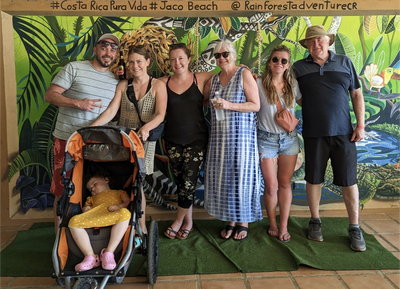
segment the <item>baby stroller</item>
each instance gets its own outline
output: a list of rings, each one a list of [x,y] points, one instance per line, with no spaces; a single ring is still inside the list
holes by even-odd
[[[117,284],[121,283],[126,274],[134,254],[141,254],[147,258],[147,275],[149,283],[153,285],[156,281],[158,268],[158,223],[153,220],[148,228],[148,234],[143,234],[138,220],[142,217],[142,210],[141,206],[142,196],[141,192],[144,175],[144,149],[140,140],[134,131],[123,127],[101,126],[97,127],[83,128],[77,131],[68,139],[62,173],[64,188],[63,194],[57,204],[57,215],[61,217],[61,223],[57,233],[52,255],[54,270],[52,277],[57,279],[57,283],[62,287],[77,289],[103,288],[108,284]],[[84,257],[80,250],[75,243],[68,228],[68,224],[71,217],[82,212],[81,209],[87,197],[90,193],[86,188],[87,176],[101,170],[109,173],[115,184],[115,188],[124,189],[132,199],[127,209],[132,213],[129,226],[117,249],[114,253],[117,266],[114,270],[105,270],[99,267],[83,272],[76,272],[74,268]],[[112,226],[107,227],[86,229],[88,233],[95,253],[99,254],[102,248],[107,247]],[[135,242],[135,238],[143,242]],[[66,173],[70,172],[69,178]]]

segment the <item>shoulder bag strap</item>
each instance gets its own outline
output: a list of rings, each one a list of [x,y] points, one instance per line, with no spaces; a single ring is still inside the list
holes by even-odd
[[[152,82],[153,77],[151,76],[150,76],[148,85],[146,91],[146,95],[151,88]]]
[[[146,124],[146,123],[142,121],[141,117],[140,116],[139,110],[136,97],[134,91],[132,82],[133,80],[133,78],[129,79],[128,82],[127,95],[129,99],[134,105],[136,109],[139,119],[143,126],[144,125]]]
[[[277,108],[278,111],[282,110],[282,107],[279,96],[278,97],[276,104]]]

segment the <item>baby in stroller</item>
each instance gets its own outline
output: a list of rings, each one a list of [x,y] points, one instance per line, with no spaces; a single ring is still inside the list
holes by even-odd
[[[83,261],[75,266],[75,271],[87,271],[100,266],[105,270],[113,270],[116,266],[116,262],[114,257],[114,253],[117,247],[124,235],[128,227],[131,214],[127,208],[130,201],[128,194],[123,190],[110,190],[110,184],[111,180],[109,174],[103,171],[100,171],[89,176],[87,180],[86,187],[92,195],[88,197],[82,209],[83,213],[72,217],[68,225],[72,236],[75,242],[85,257]],[[105,227],[112,226],[110,239],[107,248],[102,249],[100,256],[96,255],[93,250],[88,234],[85,228],[90,228]]]

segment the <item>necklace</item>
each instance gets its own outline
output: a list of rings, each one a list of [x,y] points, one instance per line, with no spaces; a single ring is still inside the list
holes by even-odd
[[[140,88],[135,89],[135,91],[137,94],[140,90],[142,86],[141,84],[139,87]]]
[[[135,85],[139,87],[135,88],[134,86],[135,90],[134,88],[135,93],[138,93],[144,84],[145,84],[147,83],[143,83],[141,84],[137,84]]]

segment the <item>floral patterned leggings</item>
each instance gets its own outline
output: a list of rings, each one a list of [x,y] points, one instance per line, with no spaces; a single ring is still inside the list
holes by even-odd
[[[165,141],[165,147],[178,187],[178,206],[187,209],[193,204],[194,197],[198,178],[206,153],[208,140],[200,140],[187,145],[180,145]]]

